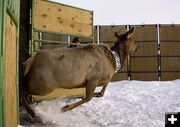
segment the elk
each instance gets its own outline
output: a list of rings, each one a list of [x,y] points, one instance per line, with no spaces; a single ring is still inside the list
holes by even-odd
[[[33,116],[35,116],[34,112],[30,108],[29,103],[30,105],[30,101],[28,98],[29,95],[45,95],[51,92],[57,88],[64,88],[68,89],[84,87],[86,89],[85,96],[78,102],[64,106],[61,111],[68,111],[73,109],[84,103],[90,101],[94,97],[101,97],[103,96],[107,86],[110,81],[112,77],[116,72],[122,68],[128,55],[129,54],[138,50],[138,46],[134,44],[132,36],[135,30],[135,27],[124,33],[119,35],[118,32],[115,32],[115,36],[117,40],[111,48],[104,44],[91,44],[84,46],[73,48],[66,48],[42,49],[37,52],[24,63],[25,67],[24,78],[24,82],[22,91],[22,101],[26,108],[29,113]],[[94,93],[96,86],[103,86],[100,92]]]

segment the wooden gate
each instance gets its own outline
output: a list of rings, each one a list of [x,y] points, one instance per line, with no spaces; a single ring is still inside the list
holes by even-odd
[[[65,43],[60,40],[58,41],[46,40],[42,39],[39,35],[38,37],[37,34],[42,33],[47,33],[59,35],[74,36],[79,37],[92,39],[93,41],[93,11],[87,10],[80,8],[70,6],[50,1],[44,0],[32,0],[32,4],[31,9],[32,10],[31,14],[32,14],[30,25],[31,31],[30,50],[30,54],[34,52],[34,51],[39,49],[36,46],[38,42],[43,43]]]
[[[16,127],[18,122],[18,104],[19,106],[18,99],[19,101],[18,92],[18,67],[17,69],[18,63],[18,43],[19,13],[19,9],[20,1],[18,0],[5,0],[0,2],[0,31],[0,45],[1,43],[0,49],[1,61],[0,66],[0,79],[1,77],[0,84],[1,82],[0,89],[0,126],[3,127]]]

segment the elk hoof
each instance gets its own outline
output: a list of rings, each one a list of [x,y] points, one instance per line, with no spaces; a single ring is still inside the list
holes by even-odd
[[[101,97],[104,96],[100,93],[94,93],[94,97]]]
[[[71,109],[69,105],[65,105],[67,106],[62,107],[61,111],[64,112],[71,110]]]
[[[36,116],[34,119],[37,123],[44,124],[42,120],[39,116]]]
[[[31,113],[31,115],[33,118],[37,118],[37,116],[34,111]]]
[[[35,112],[30,108],[29,107],[28,112],[32,118],[36,118],[37,117]]]

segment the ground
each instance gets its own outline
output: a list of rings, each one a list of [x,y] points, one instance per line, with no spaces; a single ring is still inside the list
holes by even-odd
[[[154,81],[150,81],[146,82],[142,81],[134,81],[128,82],[130,81],[111,82],[107,88],[105,95],[101,98],[93,98],[90,102],[86,103],[71,111],[65,112],[66,113],[61,112],[61,107],[67,104],[72,103],[80,99],[71,100],[66,98],[58,98],[53,100],[47,101],[42,101],[41,103],[33,105],[35,111],[42,120],[43,124],[37,124],[32,121],[30,122],[24,121],[25,125],[31,124],[29,125],[34,127],[39,126],[64,127],[165,127],[165,112],[180,112],[180,80],[175,80],[173,81],[166,81],[162,82]],[[23,115],[24,109],[21,112],[21,118]]]

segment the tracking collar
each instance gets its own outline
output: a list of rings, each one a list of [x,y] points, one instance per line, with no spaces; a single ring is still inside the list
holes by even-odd
[[[119,55],[114,51],[111,51],[114,57],[116,63],[116,67],[115,74],[119,69],[120,71],[121,66],[120,59]]]

